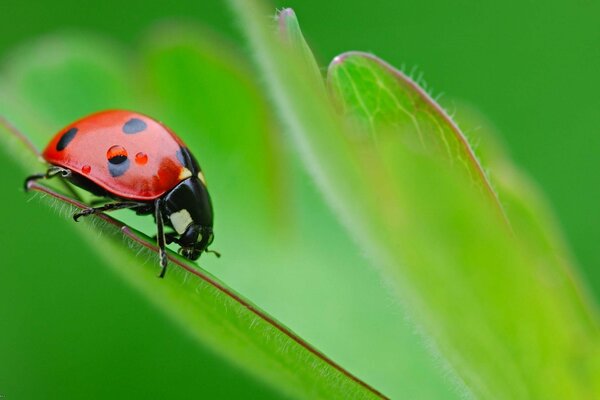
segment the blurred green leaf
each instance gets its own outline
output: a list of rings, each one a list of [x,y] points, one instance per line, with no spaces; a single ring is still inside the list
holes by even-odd
[[[287,43],[274,36],[271,26],[260,18],[269,11],[261,2],[251,1],[246,2],[231,0],[231,4],[236,12],[252,46],[253,54],[267,84],[267,89],[275,104],[281,120],[287,130],[295,138],[294,146],[300,153],[306,166],[327,198],[345,219],[363,210],[369,209],[344,202],[341,197],[345,196],[352,197],[355,188],[364,186],[359,169],[349,155],[349,144],[340,143],[340,136],[343,131],[341,121],[336,118],[331,105],[327,98],[323,83],[314,73],[306,57],[306,46]],[[339,149],[326,155],[330,162],[326,164],[327,171],[325,175],[320,164],[320,155],[314,152],[318,149]],[[312,133],[309,141],[305,134],[306,130]],[[347,206],[353,206],[352,210],[342,209]],[[352,223],[360,223],[364,221],[360,219]],[[286,18],[294,15],[287,13]]]
[[[135,104],[130,85],[131,80],[129,73],[126,54],[124,50],[103,39],[78,32],[68,34],[45,36],[34,44],[17,49],[7,58],[1,69],[0,94],[0,105],[3,115],[22,130],[39,146],[45,144],[49,135],[75,119],[101,109],[112,108],[132,108]],[[36,111],[35,117],[31,117],[31,109]]]
[[[314,77],[321,77],[321,73],[317,62],[314,57],[312,52],[301,31],[298,20],[294,11],[290,8],[287,8],[280,11],[277,16],[279,28],[279,33],[287,45],[295,47],[302,56],[304,62],[308,68],[314,75]]]
[[[124,227],[111,218],[102,216],[76,225],[86,239],[110,267],[178,323],[196,339],[231,362],[288,396],[306,398],[378,398],[379,394],[305,343],[286,328],[197,266],[190,266],[171,253],[173,263],[164,281],[156,278],[157,268],[154,254],[144,255],[144,245],[150,240],[142,234]],[[22,68],[16,60],[3,75],[2,113],[32,132],[38,143],[42,143],[42,133],[59,127],[73,117],[72,112],[88,113],[87,107],[101,108],[130,104],[131,95],[136,89],[128,87],[125,73],[109,61],[120,58],[113,51],[102,46],[90,46],[90,42],[68,39],[64,41],[54,38],[52,55],[54,59],[49,73],[44,73],[43,64],[35,61],[40,54],[46,54],[48,43],[32,48],[22,54]],[[14,148],[22,145],[3,127],[0,137]],[[62,105],[84,97],[86,101],[74,111]],[[24,162],[29,171],[39,164],[34,156]],[[42,109],[39,120],[28,122],[27,116]],[[86,51],[81,47],[82,42],[97,51]],[[137,240],[123,242],[124,233]],[[74,226],[68,217],[64,223]],[[246,165],[252,171],[253,163]],[[258,170],[266,168],[257,164]],[[64,197],[63,201],[73,202]]]
[[[347,79],[355,86],[338,91],[353,123],[345,125],[337,119],[314,76],[302,46],[286,46],[276,39],[262,17],[267,12],[260,1],[231,0],[246,32],[270,92],[306,163],[329,202],[355,237],[398,290],[399,297],[433,346],[444,357],[463,394],[486,398],[593,398],[599,395],[599,332],[586,305],[579,301],[576,289],[547,257],[541,259],[509,229],[499,211],[501,207],[473,153],[456,127],[424,93],[376,58],[350,54],[334,61],[337,71],[356,74]],[[465,179],[464,168],[448,168],[448,164],[463,165],[487,195],[472,186],[473,179]],[[548,276],[560,279],[559,285],[569,289],[554,292],[546,280]],[[345,63],[359,65],[360,69],[344,68]],[[362,129],[355,131],[356,119],[361,120]],[[438,151],[422,151],[434,145]],[[415,129],[415,120],[418,127],[427,126],[428,130]],[[398,101],[404,112],[397,113]],[[424,132],[441,133],[441,137]]]

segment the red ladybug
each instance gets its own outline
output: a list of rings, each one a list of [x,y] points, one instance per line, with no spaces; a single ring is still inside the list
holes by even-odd
[[[157,225],[157,242],[159,249],[161,271],[159,276],[163,277],[167,268],[166,243],[174,242],[180,246],[180,253],[189,260],[197,260],[213,241],[213,210],[203,174],[197,161],[182,141],[170,129],[146,115],[124,110],[110,110],[96,113],[83,118],[69,125],[54,136],[41,155],[51,165],[45,173],[33,175],[26,179],[26,188],[30,181],[58,176],[96,195],[116,200],[98,207],[84,209],[73,216],[76,222],[80,217],[102,212],[127,208],[134,210],[140,215],[153,214]],[[175,232],[164,233],[164,225],[172,228]]]

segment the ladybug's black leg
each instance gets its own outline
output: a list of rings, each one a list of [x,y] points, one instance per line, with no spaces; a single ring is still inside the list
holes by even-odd
[[[29,191],[29,187],[30,183],[47,177],[45,173],[39,173],[37,174],[31,175],[26,178],[24,182],[24,189],[27,193]]]
[[[74,214],[73,218],[76,222],[81,217],[95,214],[106,211],[111,211],[121,209],[129,208],[133,208],[145,205],[144,203],[134,202],[120,202],[118,203],[112,203],[106,204],[102,206],[94,208],[89,208],[85,209],[80,212]]]
[[[180,245],[179,239],[178,238],[179,234],[175,232],[166,232],[165,235],[165,240],[167,245],[173,243],[179,244]]]
[[[159,277],[163,278],[166,272],[168,261],[166,251],[165,235],[164,230],[164,225],[162,217],[161,204],[161,200],[160,198],[155,201],[155,216],[157,227],[157,242],[159,250],[159,255],[161,270]]]
[[[166,246],[172,243],[175,243],[181,245],[180,242],[179,237],[178,239],[179,234],[175,232],[164,232]],[[157,235],[153,235],[152,238],[155,242],[156,241],[158,237]]]
[[[72,173],[69,169],[62,168],[62,167],[53,166],[48,169],[46,173],[41,173],[32,175],[26,178],[24,183],[24,187],[25,191],[29,191],[29,184],[34,181],[42,179],[49,179],[59,175],[64,178],[69,178]]]
[[[108,199],[105,199],[102,198],[98,199],[93,199],[88,202],[89,205],[94,207],[102,204],[106,204],[106,203]]]

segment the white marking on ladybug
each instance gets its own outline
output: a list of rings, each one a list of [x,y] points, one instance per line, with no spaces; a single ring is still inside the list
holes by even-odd
[[[198,174],[197,175],[200,180],[203,184],[205,187],[206,185],[206,183],[205,178],[202,172],[198,172]]]
[[[179,176],[179,180],[183,180],[192,176],[192,174],[190,170],[184,167],[180,172]]]
[[[192,218],[190,214],[186,209],[182,209],[182,210],[172,213],[169,217],[174,228],[179,235],[183,234],[191,223],[193,222]]]

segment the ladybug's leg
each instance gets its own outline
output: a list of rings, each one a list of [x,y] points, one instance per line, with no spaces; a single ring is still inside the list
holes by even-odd
[[[100,205],[106,204],[109,199],[101,198],[97,199],[93,199],[88,202],[89,205],[93,207]]]
[[[160,198],[155,201],[155,216],[157,227],[157,242],[159,250],[159,255],[161,270],[159,277],[163,278],[166,272],[168,262],[166,250],[165,236],[164,229],[164,225],[162,217],[161,204],[161,200]]]
[[[175,243],[180,245],[179,237],[178,239],[179,234],[175,232],[168,232],[166,233],[165,234],[166,244],[168,244]]]
[[[24,185],[25,192],[29,192],[30,183],[37,180],[44,179],[48,179],[57,176],[61,177],[68,180],[72,175],[71,170],[56,166],[53,166],[48,169],[46,173],[35,174],[30,176],[25,180]],[[61,180],[64,187],[74,199],[81,201],[82,200],[78,193],[74,190],[73,186],[69,184],[66,180]]]
[[[129,208],[133,208],[145,205],[144,203],[134,202],[121,202],[117,203],[111,203],[98,207],[85,209],[80,212],[74,214],[73,218],[76,222],[81,217],[95,214],[107,211],[111,211],[121,209]]]
[[[180,242],[179,237],[178,239],[179,234],[175,232],[164,232],[165,241],[166,245],[168,245],[174,243],[181,245]],[[152,238],[155,242],[157,240],[158,236],[159,235],[153,235]]]
[[[24,185],[25,191],[29,191],[29,186],[31,182],[42,179],[49,179],[59,175],[64,178],[69,178],[72,174],[71,170],[56,166],[53,166],[48,169],[46,173],[41,173],[32,175],[26,178]]]

